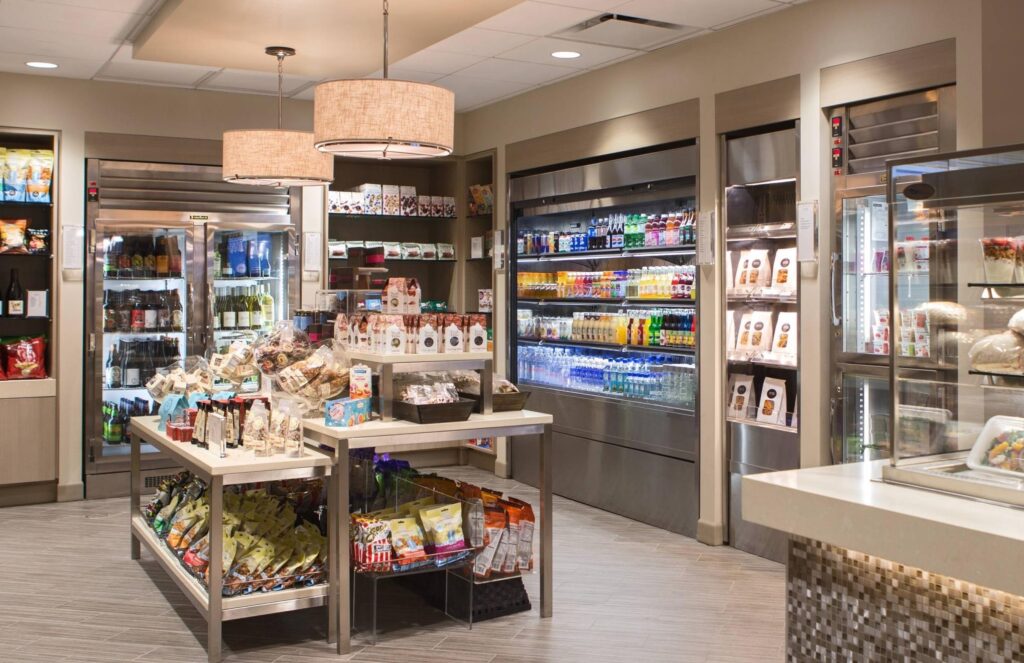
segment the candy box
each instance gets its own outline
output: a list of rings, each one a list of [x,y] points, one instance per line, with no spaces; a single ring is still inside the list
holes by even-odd
[[[371,412],[371,398],[362,398],[348,398],[329,400],[325,403],[325,422],[326,426],[343,427],[349,427],[364,423],[370,420]]]
[[[382,185],[369,183],[360,185],[359,190],[362,194],[363,204],[363,214],[372,215],[379,215],[383,214],[383,194]]]
[[[400,187],[397,185],[382,185],[383,214],[386,215],[396,216],[400,214]]]
[[[417,195],[418,206],[417,204],[418,215],[424,217],[430,217],[432,208],[432,197],[428,195]]]
[[[400,208],[402,216],[416,216],[418,213],[418,200],[415,186],[400,186]]]

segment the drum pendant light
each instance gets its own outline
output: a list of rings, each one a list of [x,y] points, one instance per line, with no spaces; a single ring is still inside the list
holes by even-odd
[[[452,152],[454,140],[454,93],[440,86],[388,79],[388,0],[383,1],[384,42],[383,75],[382,79],[358,79],[327,81],[318,85],[315,91],[314,120],[315,146],[322,151],[341,156],[386,159],[410,159],[446,156]]]
[[[313,134],[309,132],[282,130],[283,93],[283,63],[285,58],[295,54],[294,49],[288,47],[272,46],[265,49],[266,53],[277,58],[278,74],[278,114],[276,130],[239,130],[223,132],[222,174],[225,181],[241,184],[283,187],[296,186],[327,185],[333,180],[333,157],[316,150],[313,145]]]

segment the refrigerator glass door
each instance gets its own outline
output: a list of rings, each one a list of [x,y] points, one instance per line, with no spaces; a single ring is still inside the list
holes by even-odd
[[[88,303],[92,328],[92,370],[88,371],[86,414],[87,439],[90,446],[90,471],[97,472],[123,470],[130,451],[128,421],[131,416],[154,413],[159,407],[150,397],[144,385],[156,372],[184,357],[188,350],[186,331],[191,323],[189,316],[190,290],[188,277],[190,237],[187,228],[161,228],[98,224],[95,237],[95,260],[92,266],[93,301]],[[155,448],[143,444],[143,454],[156,454]]]
[[[297,301],[298,287],[293,257],[295,253],[295,231],[287,226],[262,226],[256,223],[237,227],[207,226],[206,238],[207,332],[203,334],[203,343],[209,352],[221,352],[237,339],[252,340],[261,334],[271,331],[277,323],[287,318]],[[242,392],[255,392],[261,387],[257,376],[242,385]]]
[[[889,454],[889,420],[891,408],[891,398],[888,378],[844,371],[841,376],[842,396],[834,425],[838,428],[836,435],[835,463],[848,463],[887,458]]]
[[[889,300],[888,296],[889,270],[886,197],[882,194],[843,199],[841,206],[842,240],[841,281],[841,313],[842,353],[847,354],[866,354],[887,356],[889,352]]]

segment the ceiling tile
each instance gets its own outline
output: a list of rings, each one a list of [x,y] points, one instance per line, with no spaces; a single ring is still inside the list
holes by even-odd
[[[572,41],[554,38],[541,38],[501,54],[500,59],[537,63],[577,69],[588,69],[598,67],[616,60],[630,56],[640,51]],[[573,59],[555,59],[550,54],[556,51],[575,51],[581,53],[580,57]]]
[[[145,14],[156,7],[160,0],[40,0],[47,3],[81,7],[111,11],[140,14]]]
[[[192,86],[211,73],[216,72],[217,68],[136,60],[131,57],[131,45],[123,45],[98,73],[95,78],[167,85]]]
[[[0,14],[0,26],[31,29],[54,33],[63,33],[69,35],[82,35],[120,40],[125,38],[142,16],[135,14],[29,0],[4,0]]]
[[[480,61],[483,57],[462,53],[451,53],[426,49],[391,64],[395,68],[443,75],[453,73]]]
[[[31,52],[36,55],[57,59],[64,57],[92,60],[107,60],[121,44],[121,40],[53,32],[24,28],[0,27],[0,51],[15,53]]]
[[[426,50],[476,55],[483,57],[491,57],[513,48],[523,45],[532,40],[532,36],[521,34],[473,27],[458,33],[437,43]]]
[[[532,86],[528,84],[469,76],[459,73],[439,79],[436,83],[453,91],[456,96],[456,111],[461,111],[522,92]]]
[[[34,69],[26,67],[24,63],[28,61],[47,59],[39,54],[31,53],[0,53],[0,71],[55,77],[90,79],[103,65],[105,60],[95,60],[72,58],[58,58],[59,69]]]
[[[466,68],[459,73],[469,76],[536,85],[556,80],[576,73],[578,70],[572,68],[492,58]]]
[[[389,67],[389,78],[393,79],[411,81],[425,83],[430,83],[445,75],[435,73],[418,71],[407,69],[403,67],[395,67]],[[366,78],[382,78],[382,70],[379,70],[365,77]]]
[[[555,33],[599,15],[601,11],[562,6],[528,0],[478,24],[477,27],[538,36],[544,36]]]
[[[779,3],[767,0],[673,0],[633,0],[616,8],[616,13],[636,17],[684,25],[707,28],[729,22],[751,14],[778,7]]]
[[[203,82],[200,88],[205,89],[254,93],[277,94],[277,74],[274,73],[225,69]],[[286,96],[309,84],[315,79],[306,78],[285,74],[283,80],[283,89]]]

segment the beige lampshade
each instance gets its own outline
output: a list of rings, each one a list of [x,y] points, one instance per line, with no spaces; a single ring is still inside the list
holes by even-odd
[[[313,134],[308,132],[281,130],[234,130],[223,133],[222,173],[225,181],[244,184],[285,187],[294,186],[327,185],[333,180],[333,157],[317,150],[313,144]]]
[[[315,144],[317,149],[341,156],[406,159],[444,156],[452,153],[454,140],[454,94],[449,90],[434,85],[389,79],[356,79],[330,81],[318,85],[315,90],[314,123]]]

